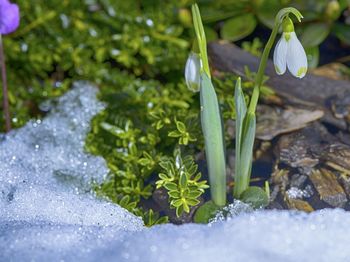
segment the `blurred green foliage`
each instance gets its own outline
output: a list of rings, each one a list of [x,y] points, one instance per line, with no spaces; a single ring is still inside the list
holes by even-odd
[[[21,126],[32,116],[42,113],[38,106],[40,102],[47,98],[58,96],[66,91],[72,81],[79,79],[86,79],[102,85],[115,84],[115,79],[119,78],[121,69],[131,74],[145,78],[152,78],[157,77],[166,79],[177,71],[181,73],[189,45],[188,39],[183,39],[186,35],[176,10],[179,5],[178,1],[169,1],[164,8],[163,1],[130,1],[88,0],[82,1],[54,0],[50,1],[38,0],[34,4],[29,1],[22,0],[18,1],[21,11],[21,25],[17,32],[4,38],[12,112],[15,126]]]
[[[345,23],[339,19],[345,10],[349,8],[350,0],[238,0],[218,0],[216,1],[202,1],[201,8],[204,23],[207,23],[208,28],[215,24],[220,24],[218,32],[211,38],[221,38],[226,40],[235,41],[243,39],[252,34],[259,24],[272,29],[276,13],[284,7],[291,6],[297,8],[304,16],[302,23],[296,25],[296,29],[301,41],[307,52],[310,67],[317,67],[319,60],[319,45],[331,34],[338,38],[343,42],[350,44],[350,30],[349,19],[345,19]]]
[[[4,37],[13,126],[19,127],[33,117],[42,117],[48,109],[42,101],[62,95],[75,80],[89,80],[100,86],[100,99],[106,102],[107,108],[93,119],[91,131],[86,140],[86,147],[89,152],[105,157],[110,169],[109,178],[101,185],[96,185],[96,194],[106,197],[142,217],[147,225],[167,222],[166,218],[153,211],[144,204],[145,199],[150,199],[157,183],[167,189],[172,207],[187,211],[187,207],[196,205],[205,187],[188,189],[190,181],[204,185],[197,175],[192,159],[203,150],[203,138],[200,131],[198,94],[190,92],[184,84],[183,68],[192,44],[194,35],[189,7],[195,1],[187,0],[133,0],[129,1],[109,0],[38,0],[34,1],[17,0],[21,10],[21,26],[15,33]],[[331,33],[349,44],[349,27],[338,19],[347,4],[345,0],[338,1],[318,0],[199,0],[199,5],[202,13],[208,40],[222,38],[235,41],[243,39],[255,32],[257,26],[270,27],[277,10],[288,5],[296,7],[303,13],[306,22],[295,26],[301,34],[301,39],[311,53],[317,58],[319,44]],[[220,75],[213,79],[225,121],[235,117],[233,92],[236,75]],[[191,169],[184,179],[176,168],[176,157],[173,153],[177,148],[181,149],[185,169]],[[263,45],[260,39],[242,44],[245,49],[259,57]],[[247,69],[242,85],[248,95],[253,85],[254,74]],[[172,178],[178,189],[168,187],[162,182]],[[263,95],[271,95],[271,90],[264,86]],[[232,142],[227,137],[226,146],[233,147]],[[0,117],[0,131],[5,125]]]
[[[193,0],[174,1],[146,0],[117,1],[107,0],[54,0],[50,1],[36,0],[35,3],[23,0],[17,0],[21,10],[21,25],[17,32],[4,38],[4,42],[7,62],[13,125],[17,127],[22,125],[31,117],[45,113],[45,108],[39,108],[40,102],[48,98],[59,96],[69,88],[71,82],[78,79],[86,79],[102,85],[114,83],[114,79],[122,70],[144,79],[156,78],[163,82],[175,81],[181,74],[188,51],[192,44],[192,20],[189,7]],[[257,25],[271,27],[277,10],[286,6],[293,6],[299,9],[305,17],[304,22],[295,26],[310,58],[310,65],[317,66],[319,55],[318,47],[330,33],[349,45],[350,43],[348,19],[346,14],[341,20],[338,19],[349,4],[349,0],[200,0],[199,2],[209,41],[219,38],[231,40],[240,40],[253,33]],[[252,53],[259,55],[256,45],[252,44]],[[3,119],[0,117],[0,130],[3,130]]]

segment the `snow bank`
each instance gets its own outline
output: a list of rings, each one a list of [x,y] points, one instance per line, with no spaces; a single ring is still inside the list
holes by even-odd
[[[91,181],[101,181],[108,172],[104,159],[86,154],[83,149],[85,136],[89,129],[89,122],[96,113],[103,109],[103,105],[96,98],[96,89],[85,83],[77,83],[75,88],[60,99],[51,112],[42,122],[34,121],[6,136],[0,146],[0,261],[198,261],[349,261],[350,255],[350,214],[341,210],[325,210],[310,214],[282,211],[263,211],[253,212],[239,203],[232,205],[230,210],[231,218],[224,222],[219,215],[216,222],[209,225],[200,225],[190,224],[179,226],[168,224],[148,229],[144,228],[141,220],[118,206],[96,199],[91,192]]]
[[[90,121],[94,115],[104,108],[103,104],[96,99],[97,89],[85,83],[77,83],[73,90],[59,99],[57,105],[53,106],[52,112],[43,120],[29,122],[26,126],[9,134],[0,144],[0,222],[11,221],[17,221],[35,224],[39,221],[77,225],[111,225],[115,227],[133,230],[140,229],[143,224],[140,219],[130,214],[120,207],[107,202],[96,200],[90,192],[93,181],[101,182],[108,172],[105,161],[99,157],[89,155],[84,152],[84,143],[85,137],[90,127]]]

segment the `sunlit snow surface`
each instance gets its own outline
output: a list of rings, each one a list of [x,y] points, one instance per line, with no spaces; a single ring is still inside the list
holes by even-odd
[[[233,218],[223,222],[218,215],[218,221],[209,226],[189,224],[184,226],[164,225],[147,229],[143,227],[142,221],[118,206],[94,198],[90,190],[92,181],[101,181],[109,171],[103,159],[89,155],[84,152],[84,141],[92,117],[103,108],[103,104],[97,101],[95,88],[80,82],[75,88],[60,99],[51,112],[42,122],[30,122],[24,127],[9,134],[0,144],[0,261],[200,261],[350,261],[350,214],[340,210],[326,210],[308,215],[301,213],[274,211],[251,212],[247,207],[237,202],[229,208]]]

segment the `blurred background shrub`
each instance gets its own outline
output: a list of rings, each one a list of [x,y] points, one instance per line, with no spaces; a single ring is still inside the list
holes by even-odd
[[[4,38],[9,77],[10,95],[14,126],[21,126],[31,117],[43,114],[49,108],[39,107],[39,103],[47,98],[58,96],[67,89],[72,81],[79,79],[90,80],[100,85],[113,85],[116,79],[125,77],[121,72],[144,79],[156,79],[162,82],[181,82],[183,66],[193,40],[192,23],[189,7],[193,0],[133,0],[129,1],[95,0],[53,0],[49,1],[39,0],[33,1],[17,0],[21,10],[21,26],[17,32]],[[327,38],[336,38],[344,44],[350,44],[350,31],[347,0],[200,0],[199,4],[201,8],[208,38],[214,40],[219,38],[236,42],[257,56],[268,35],[267,28],[271,28],[274,16],[279,9],[288,5],[296,7],[302,12],[305,18],[304,23],[297,26],[302,42],[307,49],[312,66],[317,66],[319,59],[319,47]]]

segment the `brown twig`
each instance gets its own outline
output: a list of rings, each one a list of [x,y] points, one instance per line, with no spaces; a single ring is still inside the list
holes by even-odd
[[[10,112],[9,108],[8,93],[7,83],[6,72],[5,59],[3,47],[2,38],[1,33],[0,36],[0,62],[2,81],[3,101],[3,106],[5,122],[5,128],[6,132],[10,131],[11,129]]]

